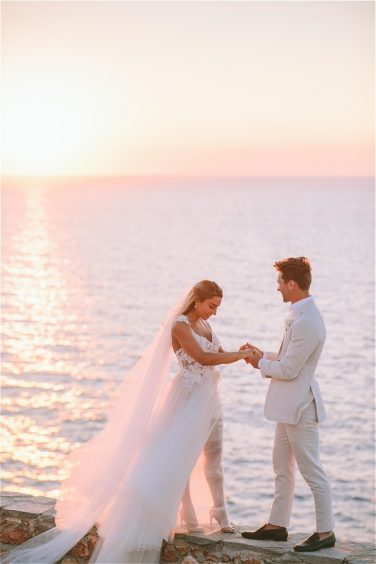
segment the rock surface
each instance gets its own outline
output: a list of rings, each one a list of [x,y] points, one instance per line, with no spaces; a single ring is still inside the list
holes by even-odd
[[[290,535],[287,542],[252,541],[243,538],[239,531],[234,534],[227,534],[207,529],[203,534],[189,534],[177,530],[173,544],[163,541],[160,564],[210,564],[214,563],[245,564],[272,564],[276,563],[293,564],[305,563],[310,564],[372,564],[376,563],[375,547],[370,544],[337,542],[336,547],[311,553],[300,554],[293,552],[293,546],[307,536],[307,534]],[[40,496],[33,496],[10,492],[3,492],[0,497],[0,530],[1,554],[6,553],[12,546],[17,545],[55,526],[54,517],[56,499]],[[98,538],[95,526],[60,560],[60,564],[87,564]]]

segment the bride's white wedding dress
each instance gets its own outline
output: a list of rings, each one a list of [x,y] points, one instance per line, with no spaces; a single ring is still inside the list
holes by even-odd
[[[71,453],[67,458],[71,474],[62,484],[57,503],[56,527],[28,541],[10,552],[3,563],[53,563],[61,558],[97,523],[99,539],[89,562],[106,564],[139,562],[158,562],[162,540],[169,538],[176,525],[180,503],[184,494],[183,514],[187,521],[195,521],[191,498],[199,521],[208,524],[210,504],[218,508],[224,506],[222,458],[222,416],[218,385],[220,374],[216,367],[200,365],[182,349],[176,352],[180,371],[171,381],[167,377],[171,347],[171,327],[177,321],[188,323],[186,316],[176,314],[181,307],[181,302],[173,311],[149,348],[136,366],[117,389],[106,426],[98,435]],[[211,341],[193,332],[194,337],[205,351],[217,352],[221,345],[213,332]]]

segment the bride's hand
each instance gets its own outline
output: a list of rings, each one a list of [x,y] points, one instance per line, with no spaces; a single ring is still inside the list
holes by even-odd
[[[239,348],[240,351],[250,349],[250,351],[252,354],[252,355],[256,354],[258,356],[263,357],[263,351],[257,347],[247,342]],[[245,359],[245,360],[247,363],[251,363],[251,356],[247,356]]]
[[[248,363],[250,362],[250,357],[251,349],[247,348],[245,348],[243,349],[238,351],[239,359],[240,361],[241,359]]]

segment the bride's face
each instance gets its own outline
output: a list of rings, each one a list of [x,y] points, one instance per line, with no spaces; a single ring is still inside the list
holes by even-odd
[[[216,315],[218,307],[220,306],[222,300],[223,299],[217,296],[201,301],[197,302],[197,312],[200,317],[201,318],[206,320],[213,315]]]

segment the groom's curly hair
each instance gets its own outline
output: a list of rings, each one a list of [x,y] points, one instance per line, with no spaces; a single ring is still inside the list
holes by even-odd
[[[302,290],[308,290],[311,284],[312,277],[311,274],[311,264],[309,259],[303,256],[301,257],[291,257],[275,262],[273,266],[277,270],[282,273],[282,278],[286,284],[290,279],[296,282]]]

